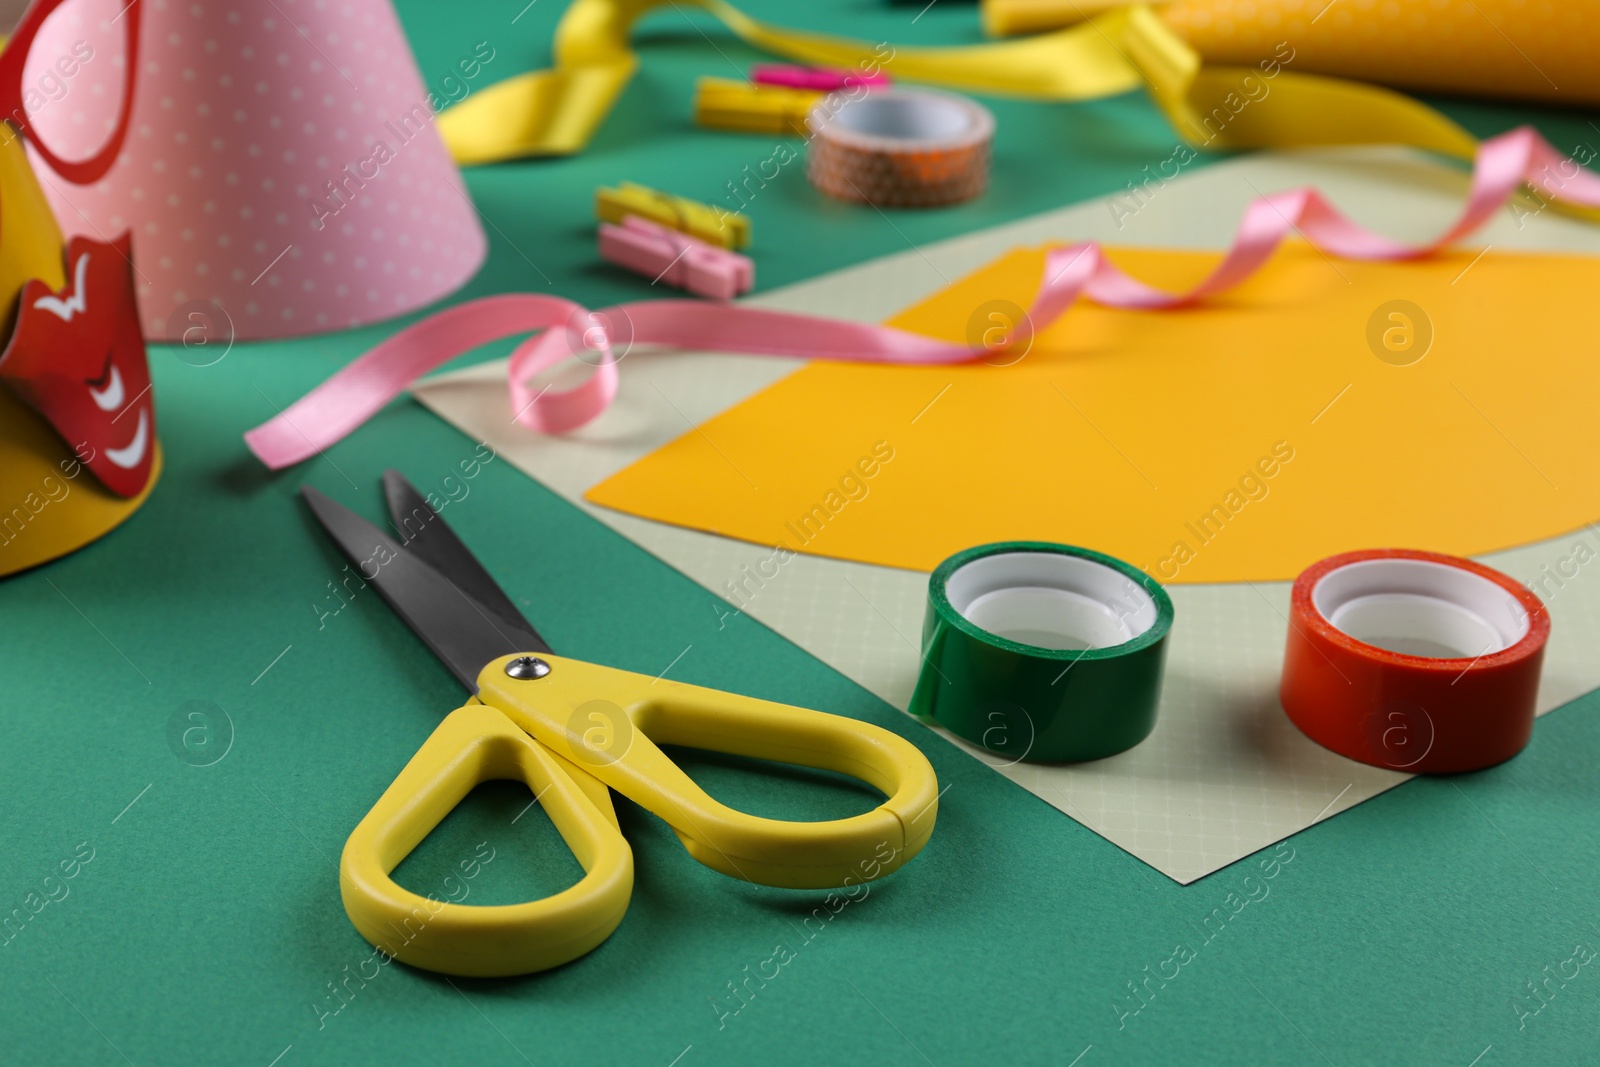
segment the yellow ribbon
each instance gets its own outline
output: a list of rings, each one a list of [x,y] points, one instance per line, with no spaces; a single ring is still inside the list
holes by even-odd
[[[747,44],[800,62],[839,67],[875,62],[903,80],[985,93],[1051,101],[1079,101],[1111,96],[1145,86],[1180,136],[1193,145],[1222,150],[1374,143],[1404,144],[1470,160],[1478,141],[1448,118],[1412,98],[1375,86],[1290,71],[1293,57],[1261,67],[1204,66],[1198,54],[1144,5],[1113,7],[1076,26],[1028,38],[974,46],[937,49],[896,48],[888,59],[866,42],[779,28],[751,18],[721,0],[680,0],[708,11]],[[583,149],[639,65],[628,36],[637,19],[669,0],[574,0],[555,31],[553,69],[519,75],[474,94],[441,114],[437,126],[459,164],[470,165],[522,157],[571,154]]]

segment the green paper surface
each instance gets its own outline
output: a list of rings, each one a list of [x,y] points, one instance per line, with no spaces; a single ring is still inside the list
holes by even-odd
[[[151,352],[168,471],[147,507],[113,535],[62,562],[0,582],[6,733],[0,752],[0,902],[17,918],[0,952],[0,1062],[56,1064],[819,1064],[1463,1064],[1584,1062],[1593,1058],[1600,975],[1574,948],[1600,945],[1593,857],[1600,849],[1600,703],[1591,697],[1545,717],[1522,757],[1482,774],[1412,782],[1188,887],[1180,887],[965,756],[761,626],[740,618],[720,630],[700,588],[499,461],[459,482],[475,444],[404,399],[322,457],[277,475],[264,471],[238,437],[397,327],[393,324],[296,342],[241,345],[203,369],[160,346]],[[555,972],[513,981],[449,980],[392,963],[376,970],[340,905],[336,864],[345,836],[462,692],[369,589],[332,613],[344,564],[296,497],[307,483],[377,518],[379,472],[393,465],[425,491],[459,487],[443,514],[561,653],[854,716],[900,731],[926,749],[945,787],[936,834],[917,861],[834,914],[822,894],[749,887],[699,867],[658,820],[619,802],[639,872],[624,926],[596,952]],[[593,249],[592,189],[630,179],[706,201],[773,152],[774,139],[696,130],[688,119],[696,75],[740,76],[757,57],[701,16],[664,10],[643,23],[643,70],[584,156],[470,171],[465,178],[489,225],[491,258],[461,297],[516,290],[551,291],[594,305],[655,293],[645,281],[600,265]],[[997,101],[996,182],[984,199],[944,211],[883,213],[823,200],[791,164],[750,205],[762,289],[1118,189],[1172,152],[1173,135],[1141,97],[1067,107]],[[545,894],[573,882],[578,869],[524,789],[484,786],[398,870],[403,884],[495,904]],[[445,5],[408,0],[398,6],[429,85],[484,39],[497,48],[485,81],[544,64],[560,3]],[[896,6],[837,0],[801,6],[750,0],[750,13],[794,26],[914,45],[978,40],[973,5]],[[680,754],[718,799],[766,815],[831,818],[871,806],[862,790],[824,774],[755,775],[743,762]],[[1456,104],[1448,110],[1482,134],[1532,119],[1563,148],[1595,136],[1581,115]],[[484,843],[495,857],[461,881]]]

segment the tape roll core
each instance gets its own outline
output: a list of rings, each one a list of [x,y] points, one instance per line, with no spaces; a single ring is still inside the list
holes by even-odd
[[[942,725],[963,738],[1017,760],[1065,762],[1104,758],[1141,742],[1154,727],[1167,634],[1173,618],[1171,602],[1155,580],[1127,563],[1089,550],[1037,541],[979,546],[947,559],[931,576],[923,636],[924,663],[911,704],[912,713]]]
[[[1397,653],[1434,659],[1473,658],[1511,648],[1529,632],[1527,613],[1506,611],[1506,591],[1493,581],[1460,568],[1420,559],[1372,559],[1353,562],[1329,571],[1316,584],[1312,593],[1313,605],[1336,629],[1363,643]]]
[[[1550,617],[1538,597],[1510,577],[1473,561],[1427,552],[1385,549],[1350,553],[1320,561],[1298,576],[1291,594],[1291,614],[1280,694],[1287,715],[1308,737],[1336,753],[1376,766],[1419,773],[1453,773],[1479,769],[1510,759],[1526,745],[1531,733]]]
[[[1090,559],[1045,552],[1012,552],[978,558],[955,569],[947,579],[945,594],[952,607],[976,627],[1020,644],[1051,651],[1079,651],[1121,645],[1148,631],[1157,621],[1157,603],[1140,587],[1130,584],[1125,574]],[[1138,601],[1130,616],[1120,598]]]
[[[930,104],[930,97],[919,94],[889,93],[876,96],[869,95],[840,109],[833,118],[840,129],[866,137],[917,142],[943,142],[959,138],[974,126],[970,113],[964,109],[943,106],[941,102]]]

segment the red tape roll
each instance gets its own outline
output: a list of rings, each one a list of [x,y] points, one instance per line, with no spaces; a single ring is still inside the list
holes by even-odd
[[[1550,630],[1548,611],[1535,595],[1508,576],[1470,560],[1420,551],[1383,549],[1348,553],[1326,559],[1305,570],[1293,585],[1290,624],[1279,697],[1290,718],[1308,737],[1334,752],[1371,765],[1417,773],[1455,773],[1491,766],[1515,756],[1530,739],[1544,649]]]

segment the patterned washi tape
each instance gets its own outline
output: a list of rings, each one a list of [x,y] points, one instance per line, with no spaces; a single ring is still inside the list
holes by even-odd
[[[837,96],[826,97],[809,113],[808,179],[822,192],[837,199],[897,207],[929,207],[956,203],[978,197],[988,186],[994,122],[991,112],[967,98],[939,92],[888,90],[863,94],[840,104]]]

